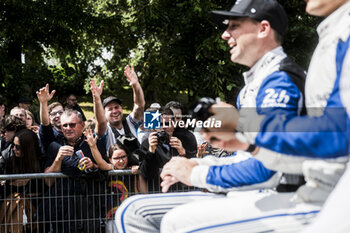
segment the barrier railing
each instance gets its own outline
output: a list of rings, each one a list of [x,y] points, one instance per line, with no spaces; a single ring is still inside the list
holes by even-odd
[[[73,178],[69,178],[65,175],[61,173],[47,173],[4,175],[0,175],[0,232],[5,233],[9,232],[13,233],[22,232],[64,233],[89,232],[93,233],[104,232],[116,232],[115,226],[113,220],[115,211],[124,199],[132,195],[139,193],[138,186],[138,175],[132,175],[130,170],[115,170],[104,173],[99,171],[84,174]],[[148,185],[148,193],[156,193],[160,192],[159,181],[153,183]],[[180,184],[176,184],[171,191],[191,191],[196,189]]]

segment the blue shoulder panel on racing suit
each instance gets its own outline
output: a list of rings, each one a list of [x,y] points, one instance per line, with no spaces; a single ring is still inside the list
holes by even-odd
[[[257,110],[258,114],[267,114],[271,111],[277,111],[282,110],[285,114],[289,114],[298,115],[298,112],[302,106],[301,97],[300,91],[297,86],[293,83],[291,79],[287,73],[283,71],[279,71],[273,73],[264,80],[261,85],[258,93],[256,98],[256,102]]]
[[[261,183],[266,181],[272,177],[276,173],[266,168],[265,168],[261,162],[253,158],[248,159],[238,163],[234,163],[229,165],[210,166],[208,174],[206,180],[208,184],[219,186],[223,188],[228,188],[244,186],[254,184]]]
[[[301,104],[301,95],[299,89],[292,81],[288,74],[283,71],[276,71],[264,79],[264,80],[259,89],[256,99],[256,105],[261,113],[268,111],[277,111],[280,109],[284,114],[289,113],[287,114],[297,115],[299,103]],[[276,172],[266,168],[261,162],[253,158],[250,158],[241,162],[228,165],[210,166],[206,180],[208,184],[219,186],[223,188],[227,188],[238,187],[260,183],[262,183],[270,179]],[[243,107],[238,105],[238,108]],[[265,104],[266,108],[263,108]]]
[[[339,85],[341,78],[350,78],[348,77],[341,77],[344,59],[349,49],[350,36],[345,42],[339,41],[337,46],[336,59],[336,77],[333,89],[327,101],[327,104],[321,116],[298,116],[294,114],[283,115],[279,114],[272,114],[266,113],[266,117],[262,120],[260,131],[255,139],[256,145],[281,153],[292,155],[299,155],[318,158],[328,158],[344,156],[350,154],[349,142],[350,134],[349,136],[350,128],[349,118],[340,98],[340,90]]]

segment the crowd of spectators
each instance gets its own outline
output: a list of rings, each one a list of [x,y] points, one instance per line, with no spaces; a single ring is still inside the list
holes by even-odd
[[[155,192],[160,192],[160,169],[174,156],[193,158],[197,156],[197,144],[195,135],[187,128],[175,128],[173,122],[182,120],[183,111],[180,102],[171,101],[163,107],[156,103],[151,104],[147,110],[154,111],[160,111],[163,124],[160,129],[144,130],[142,124],[145,102],[142,89],[133,67],[126,66],[125,74],[133,90],[134,107],[131,113],[124,117],[122,101],[117,96],[108,96],[102,100],[103,88],[103,80],[98,87],[93,79],[90,84],[94,108],[94,116],[90,119],[86,119],[83,110],[79,107],[76,96],[72,93],[68,96],[65,103],[54,101],[56,90],[50,91],[48,83],[36,93],[40,105],[39,112],[30,112],[31,101],[21,97],[20,104],[10,109],[9,114],[5,115],[5,105],[0,101],[1,134],[0,174],[50,173],[60,172],[71,178],[63,180],[51,178],[46,178],[41,185],[44,189],[36,190],[26,188],[27,192],[34,192],[43,196],[72,196],[84,193],[83,187],[91,185],[101,185],[101,179],[96,180],[92,177],[104,177],[104,192],[108,192],[113,186],[112,182],[108,184],[105,171],[131,169],[133,175],[118,176],[116,182],[126,190],[119,191],[124,194]],[[58,200],[52,201],[47,199],[35,203],[37,210],[36,216],[39,221],[54,222],[51,227],[56,228],[60,232],[73,232],[80,227],[75,223],[64,224],[58,223],[71,218],[78,218],[74,213],[74,209],[53,214],[44,207],[49,205],[58,209],[76,205],[77,201],[67,197],[67,201]],[[26,187],[32,186],[28,180],[14,182],[3,182],[0,191],[2,199],[20,193],[18,185]],[[105,205],[100,199],[96,201],[105,212],[99,214],[101,218],[107,217],[112,220],[116,208],[127,196],[123,198],[108,196],[109,204]],[[93,224],[91,232],[101,230],[101,224]],[[5,206],[10,204],[3,201],[1,204],[5,212]],[[112,221],[104,227],[111,229]],[[35,121],[38,114],[40,125]]]
[[[329,216],[321,207],[325,203],[325,209],[334,214],[338,196],[347,205],[347,196],[339,190],[349,178],[348,164],[349,144],[349,123],[348,81],[343,78],[349,73],[348,66],[343,70],[343,63],[348,63],[349,32],[347,25],[350,6],[349,1],[329,2],[323,6],[333,6],[324,12],[319,9],[309,9],[310,13],[328,17],[325,21],[334,26],[337,16],[342,23],[337,32],[333,31],[333,41],[337,41],[337,49],[323,40],[322,32],[330,29],[325,23],[320,25],[321,45],[316,50],[307,78],[313,82],[314,77],[321,76],[330,87],[326,87],[316,94],[304,86],[305,72],[284,53],[281,43],[288,26],[287,16],[282,7],[275,0],[245,0],[236,2],[230,11],[213,11],[212,16],[228,26],[221,37],[229,43],[232,62],[245,65],[251,69],[243,74],[246,84],[238,97],[237,106],[240,112],[231,105],[219,101],[209,109],[212,118],[217,117],[224,125],[222,131],[209,127],[202,131],[202,135],[192,129],[180,127],[184,114],[182,104],[176,101],[170,101],[163,107],[156,103],[151,104],[147,110],[160,115],[160,129],[148,129],[142,125],[145,106],[144,94],[134,68],[126,65],[124,73],[133,91],[133,110],[125,117],[122,100],[113,95],[102,99],[104,81],[97,85],[93,79],[89,83],[93,100],[94,118],[87,119],[78,104],[76,94],[69,94],[64,103],[53,102],[55,91],[50,92],[48,84],[36,92],[40,105],[40,113],[30,111],[31,100],[20,98],[18,105],[6,112],[6,107],[0,98],[1,141],[0,174],[63,173],[68,179],[47,178],[41,182],[24,179],[7,180],[0,183],[0,231],[6,233],[5,225],[28,221],[39,221],[38,231],[49,232],[117,232],[116,226],[122,232],[182,232],[192,230],[215,228],[226,230],[238,229],[246,222],[263,221],[261,231],[283,231],[287,227],[275,221],[267,222],[282,217],[298,216],[300,221],[285,221],[298,231],[311,222],[320,211],[320,218],[308,229],[333,228],[324,220]],[[177,182],[204,189],[210,192],[179,193],[175,195],[137,195],[127,199],[130,194],[172,191]],[[119,176],[108,183],[106,171],[131,169],[131,174]],[[322,115],[316,115],[305,103],[304,97],[322,106]],[[329,70],[322,71],[326,58],[324,54],[336,56],[335,63]],[[337,232],[347,232],[350,227],[342,222]],[[84,203],[95,203],[88,212],[81,211],[84,207]],[[28,194],[36,196],[35,201],[31,202],[24,198]],[[336,145],[322,145],[326,139],[332,139]],[[14,230],[22,233],[25,226],[17,224]],[[338,109],[337,114],[327,109],[328,104]],[[293,127],[311,131],[288,132]],[[252,117],[244,111],[249,108],[254,108]],[[255,133],[250,131],[257,121],[258,126]],[[244,203],[244,212],[236,207]],[[321,54],[320,49],[328,50]],[[333,217],[331,221],[340,222]]]

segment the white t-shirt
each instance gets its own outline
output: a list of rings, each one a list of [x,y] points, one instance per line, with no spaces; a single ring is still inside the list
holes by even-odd
[[[109,148],[116,143],[116,139],[110,124],[108,122],[106,132],[106,144],[107,152]],[[126,118],[127,123],[133,136],[135,136],[137,139],[137,129],[139,125],[141,122],[134,119],[133,119],[131,115],[128,115]],[[115,128],[119,133],[120,135],[124,135],[125,133],[124,127],[123,127],[119,130]]]

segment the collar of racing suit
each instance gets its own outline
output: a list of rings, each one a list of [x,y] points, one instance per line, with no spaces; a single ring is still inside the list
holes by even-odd
[[[266,66],[274,65],[279,63],[281,59],[275,59],[278,58],[283,58],[286,56],[283,50],[282,46],[278,46],[264,55],[263,57],[259,59],[257,63],[248,71],[243,73],[244,80],[246,85],[253,81],[254,79],[257,75],[255,74],[260,74],[261,71],[266,70]]]

